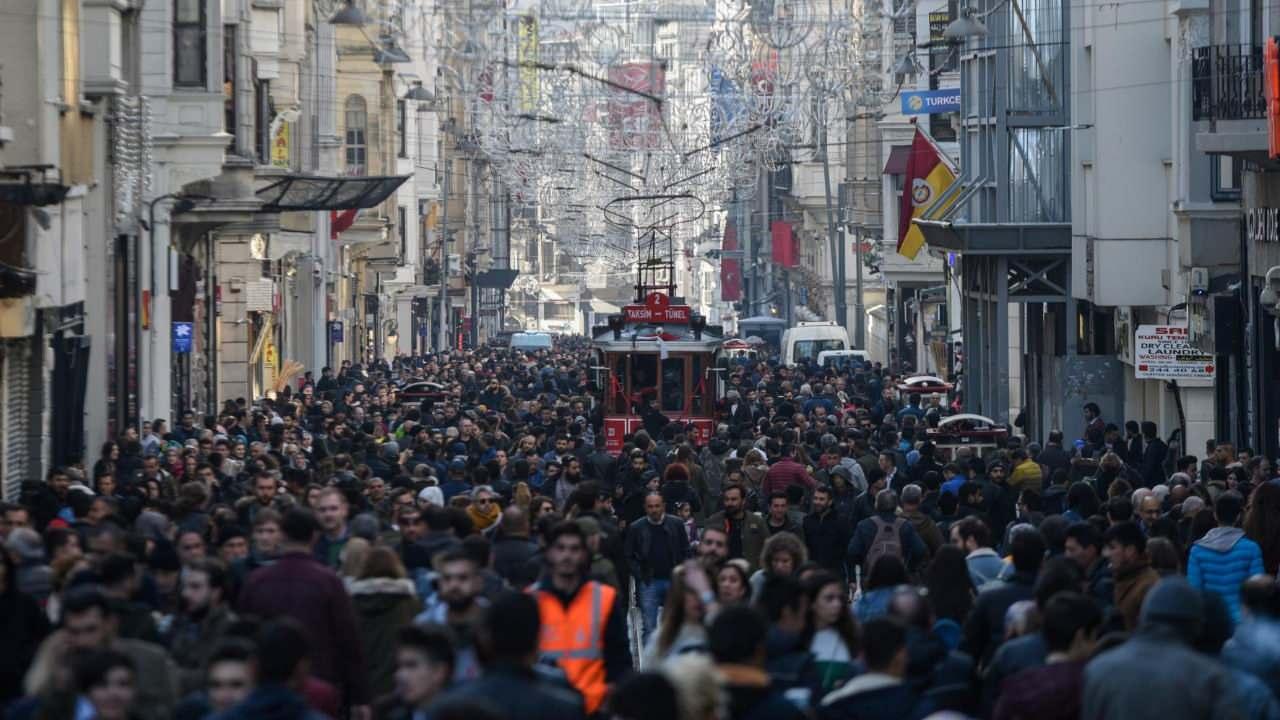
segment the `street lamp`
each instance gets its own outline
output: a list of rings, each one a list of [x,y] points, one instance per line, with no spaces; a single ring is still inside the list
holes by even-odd
[[[368,17],[365,14],[359,7],[355,5],[354,0],[346,0],[344,6],[336,12],[329,20],[329,24],[344,26],[362,26],[369,23]]]
[[[966,6],[961,12],[960,17],[950,23],[944,31],[943,38],[948,41],[961,41],[974,37],[982,37],[987,35],[989,31],[982,19],[986,14],[980,16],[971,6]],[[995,7],[989,12],[994,12]]]

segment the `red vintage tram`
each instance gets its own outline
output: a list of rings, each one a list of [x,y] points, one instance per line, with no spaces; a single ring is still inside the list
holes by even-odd
[[[691,312],[689,306],[672,304],[667,293],[656,291],[645,294],[643,302],[624,307],[622,314],[610,316],[608,325],[594,328],[592,335],[598,363],[594,374],[604,402],[605,447],[609,453],[620,453],[626,436],[643,429],[652,403],[667,420],[686,423],[688,436],[698,445],[707,443],[714,431],[718,381],[716,355],[723,341],[722,328],[707,325],[704,318]]]

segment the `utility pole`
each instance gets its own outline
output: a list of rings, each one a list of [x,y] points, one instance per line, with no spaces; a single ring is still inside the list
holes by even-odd
[[[437,160],[443,167],[441,228],[440,232],[441,242],[440,281],[439,300],[439,323],[436,348],[436,352],[445,352],[448,348],[448,323],[449,307],[448,280],[449,258],[448,250],[449,234],[448,220],[451,168],[443,156],[447,153],[448,145],[447,139],[441,146],[442,150],[442,157]],[[450,123],[446,119],[446,129]]]
[[[830,173],[827,125],[827,111],[825,99],[818,99],[823,104],[818,110],[821,121],[819,125],[820,143],[825,190],[825,200],[833,276],[833,292],[837,323],[844,328],[848,328],[848,315],[846,303],[846,291],[844,249],[837,232]],[[861,321],[862,317],[860,310],[855,327],[854,345],[859,349],[863,349],[866,345]],[[861,295],[859,283],[859,305]]]

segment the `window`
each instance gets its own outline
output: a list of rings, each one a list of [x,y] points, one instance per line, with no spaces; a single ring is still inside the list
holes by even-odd
[[[237,25],[223,25],[223,82],[224,104],[224,131],[234,137],[236,133],[236,109],[237,49]]]
[[[1239,200],[1241,196],[1241,164],[1230,156],[1220,155],[1215,158],[1211,158],[1211,196],[1214,201],[1228,201]]]
[[[399,241],[399,256],[402,262],[406,261],[407,243],[407,207],[398,204],[397,209],[398,235]]]
[[[820,352],[831,350],[842,350],[846,349],[844,342],[838,339],[817,339],[815,340],[798,340],[794,342],[793,362],[798,362],[802,360],[816,360]]]
[[[173,24],[174,46],[174,87],[203,87],[206,82],[206,61],[205,0],[174,0],[174,20]]]
[[[270,80],[254,80],[255,117],[254,134],[256,159],[259,164],[266,165],[271,164],[271,122],[274,114],[270,91]],[[255,78],[257,73],[255,68]]]
[[[685,358],[677,357],[662,360],[662,396],[661,409],[665,412],[683,413],[685,409]]]
[[[1067,221],[1069,190],[1065,160],[1068,150],[1065,140],[1067,134],[1052,128],[1011,128],[1009,136],[1009,202],[1010,222],[1041,222],[1054,223]]]
[[[407,147],[407,103],[403,100],[397,100],[396,117],[396,128],[398,143],[398,156],[402,158],[408,158]]]
[[[367,142],[366,138],[367,122],[366,104],[363,98],[353,95],[348,98],[345,104],[345,150],[347,175],[362,176],[367,174]]]

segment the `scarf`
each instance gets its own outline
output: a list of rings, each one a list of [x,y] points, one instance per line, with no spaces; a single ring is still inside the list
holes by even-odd
[[[480,507],[474,504],[469,505],[467,509],[467,514],[477,531],[482,531],[487,529],[497,522],[500,512],[497,503],[490,503],[487,510],[481,510]]]

